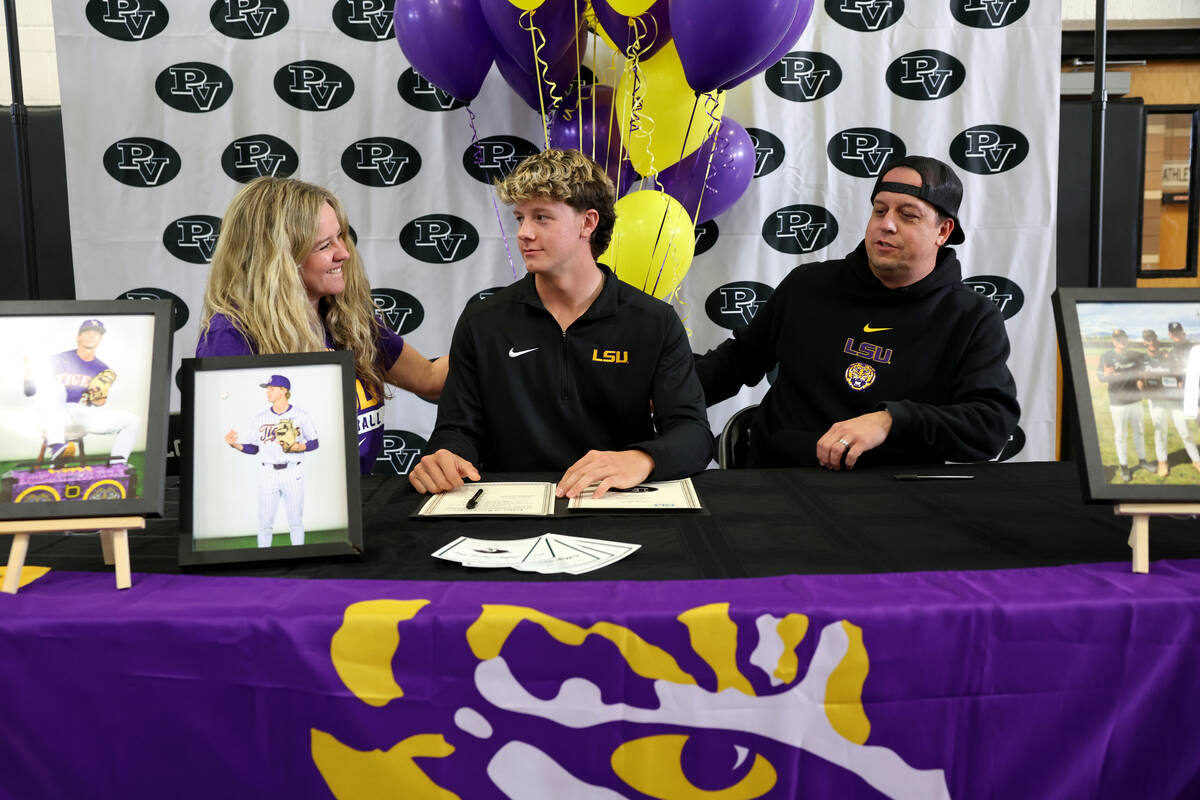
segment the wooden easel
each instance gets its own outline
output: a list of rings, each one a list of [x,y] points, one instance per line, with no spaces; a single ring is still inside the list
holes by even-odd
[[[94,531],[99,532],[104,562],[109,565],[114,565],[117,589],[131,588],[131,576],[127,530],[132,529],[145,529],[144,517],[109,517],[0,522],[0,534],[14,534],[3,584],[0,592],[16,594],[28,548],[29,536],[33,533],[54,533],[70,531]]]
[[[1114,506],[1114,514],[1133,517],[1130,536],[1128,542],[1133,551],[1132,556],[1132,571],[1136,573],[1149,573],[1149,521],[1151,516],[1175,516],[1200,515],[1200,504],[1170,503],[1119,503]]]

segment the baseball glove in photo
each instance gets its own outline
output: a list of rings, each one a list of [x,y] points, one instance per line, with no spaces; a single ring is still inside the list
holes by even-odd
[[[113,370],[106,368],[93,377],[82,394],[79,402],[85,405],[94,406],[103,405],[106,401],[112,385],[117,376]]]
[[[293,420],[289,419],[282,419],[276,424],[275,431],[275,439],[284,452],[291,452],[299,437],[299,431]]]

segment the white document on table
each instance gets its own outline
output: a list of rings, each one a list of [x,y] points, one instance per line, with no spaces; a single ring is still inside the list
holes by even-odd
[[[474,482],[429,498],[417,513],[418,517],[439,516],[549,516],[554,514],[554,484],[543,482]],[[467,507],[478,494],[472,508]]]
[[[567,510],[631,510],[638,511],[701,510],[701,505],[690,478],[673,481],[646,483],[627,489],[610,489],[602,498],[596,499],[590,488],[570,500]]]

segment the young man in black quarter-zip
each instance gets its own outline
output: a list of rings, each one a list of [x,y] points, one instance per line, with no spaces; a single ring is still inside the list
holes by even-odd
[[[630,488],[646,480],[673,480],[705,469],[713,448],[702,392],[686,332],[672,307],[623,283],[595,259],[607,248],[615,221],[613,185],[599,165],[578,151],[548,150],[528,158],[496,186],[499,198],[513,209],[518,228],[517,239],[528,273],[523,279],[469,307],[461,314],[452,340],[449,372],[426,453],[408,476],[417,492],[438,493],[462,486],[464,478],[478,481],[480,469],[496,472],[562,471],[556,495],[574,497],[591,485],[599,498],[611,488]]]
[[[872,209],[863,241],[846,258],[796,267],[746,326],[698,360],[697,368],[710,405],[732,396],[744,385],[753,386],[778,365],[779,373],[755,414],[749,441],[749,466],[822,466],[833,470],[852,469],[861,457],[864,464],[916,464],[977,461],[996,458],[1019,422],[1016,386],[1006,364],[1010,349],[1003,317],[994,303],[964,284],[953,245],[965,241],[958,214],[963,185],[950,167],[934,158],[907,155],[884,166],[871,195]]]

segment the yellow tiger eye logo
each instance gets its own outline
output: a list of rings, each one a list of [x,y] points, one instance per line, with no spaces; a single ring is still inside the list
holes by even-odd
[[[853,389],[857,391],[862,391],[872,385],[876,377],[876,371],[872,366],[859,362],[855,362],[848,367],[845,373],[845,379],[848,385]]]

